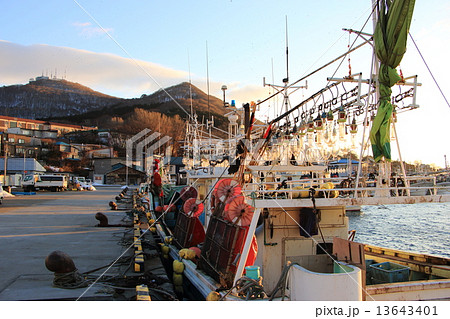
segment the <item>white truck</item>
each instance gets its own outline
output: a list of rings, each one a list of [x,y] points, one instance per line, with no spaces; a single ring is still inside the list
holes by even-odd
[[[63,191],[67,190],[68,184],[68,180],[67,176],[63,175],[26,175],[22,183],[22,188],[26,191],[42,190],[59,191]]]

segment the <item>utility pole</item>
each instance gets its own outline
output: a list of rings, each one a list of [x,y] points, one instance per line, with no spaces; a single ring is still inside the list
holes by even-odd
[[[8,139],[4,140],[4,173],[3,186],[8,186],[6,182],[7,180],[7,162],[8,144]]]

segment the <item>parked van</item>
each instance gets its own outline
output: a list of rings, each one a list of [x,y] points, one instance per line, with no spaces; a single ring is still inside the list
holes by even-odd
[[[70,181],[71,187],[69,188],[73,189],[74,188],[78,190],[95,190],[90,179],[86,179],[85,177],[75,176],[73,176]]]

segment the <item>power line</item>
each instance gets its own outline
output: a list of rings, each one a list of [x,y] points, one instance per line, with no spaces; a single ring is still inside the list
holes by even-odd
[[[120,49],[135,63],[137,67],[141,69],[154,83],[160,87],[160,88],[175,104],[177,106],[191,119],[191,116],[178,102],[167,90],[163,88],[155,78],[136,60],[132,57],[129,53],[111,34],[87,11],[77,0],[73,0],[74,3],[91,18],[91,19]]]

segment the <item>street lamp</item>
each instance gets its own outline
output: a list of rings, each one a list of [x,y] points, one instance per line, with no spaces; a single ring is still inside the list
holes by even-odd
[[[226,102],[225,93],[226,89],[227,91],[227,86],[225,85],[224,84],[221,88],[223,92],[223,99],[224,107],[228,107],[230,105]]]
[[[26,153],[27,149],[37,150],[38,148],[34,146],[35,147],[28,147],[24,146],[23,149],[23,179],[25,178],[26,168]]]

